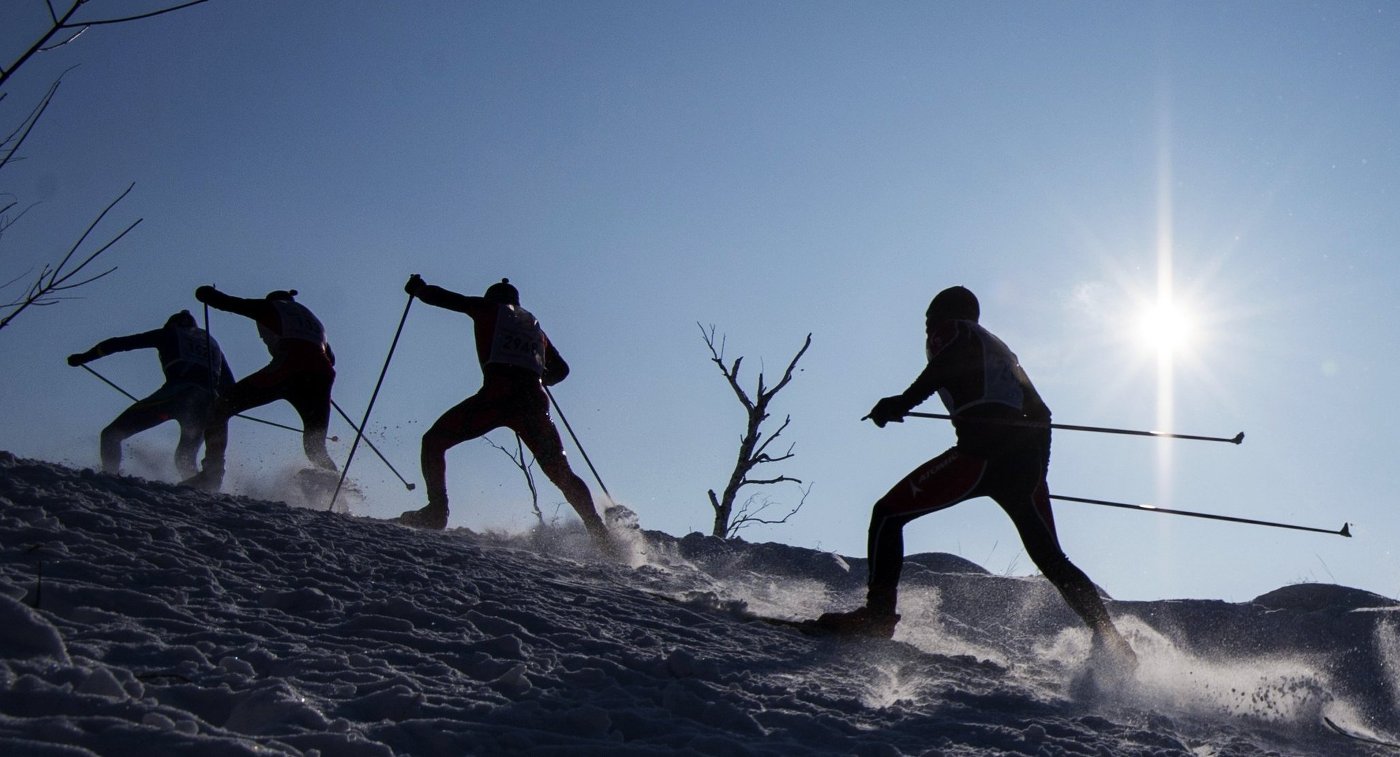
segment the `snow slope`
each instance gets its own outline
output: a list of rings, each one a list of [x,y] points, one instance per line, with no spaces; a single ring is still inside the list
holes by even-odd
[[[298,755],[698,754],[721,755],[1107,754],[1116,755],[1389,754],[1392,750],[1341,736],[1322,725],[1324,716],[1361,735],[1393,741],[1400,735],[1400,605],[1374,594],[1330,585],[1290,585],[1243,604],[1185,600],[1110,604],[1143,659],[1134,680],[1106,683],[1085,663],[1087,636],[1044,580],[999,577],[949,555],[915,555],[907,565],[902,623],[894,641],[818,640],[747,618],[750,612],[798,618],[859,602],[864,561],[798,548],[631,531],[632,564],[604,562],[576,527],[520,535],[418,532],[387,523],[237,496],[210,495],[161,483],[78,470],[0,455],[0,753],[30,755]]]

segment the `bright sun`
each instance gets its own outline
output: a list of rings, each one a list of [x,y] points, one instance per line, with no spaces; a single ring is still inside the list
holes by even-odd
[[[1139,314],[1136,325],[1136,333],[1140,341],[1147,347],[1161,351],[1175,352],[1188,346],[1191,340],[1193,328],[1190,316],[1180,307],[1171,303],[1157,303],[1146,306]]]

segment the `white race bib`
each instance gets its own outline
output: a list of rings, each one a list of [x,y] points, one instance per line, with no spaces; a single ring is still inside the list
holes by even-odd
[[[215,382],[219,381],[223,359],[218,344],[203,330],[196,328],[179,328],[175,330],[176,336],[176,356],[164,366],[167,370],[177,363],[192,365],[210,371]]]
[[[320,321],[305,307],[295,302],[281,301],[275,301],[274,305],[280,315],[282,331],[281,335],[282,339],[295,339],[312,342],[319,345],[325,343],[325,330]]]
[[[506,364],[525,368],[538,375],[543,375],[545,367],[546,338],[533,315],[521,308],[502,304],[498,310],[496,325],[487,363]]]

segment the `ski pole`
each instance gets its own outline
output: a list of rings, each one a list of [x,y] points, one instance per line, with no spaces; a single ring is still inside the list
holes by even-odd
[[[84,363],[81,367],[109,386],[133,401],[140,401],[136,397],[105,377],[94,369]]]
[[[1050,499],[1137,510],[1146,512],[1179,515],[1257,525],[1332,534],[1351,538],[1349,523],[1345,523],[1341,529],[1334,530],[1229,516],[1163,508],[1148,504],[1132,504],[1085,498],[1056,495],[1051,495]]]
[[[601,479],[591,460],[584,449],[566,417],[548,387],[544,387],[549,399],[569,433],[571,437],[604,493],[611,501],[616,502]]]
[[[133,401],[139,401],[138,398],[128,392],[89,366],[85,364],[80,366],[97,378]],[[270,426],[298,433],[302,433],[302,429],[238,413],[237,417]],[[339,440],[335,437],[330,437],[334,440]]]
[[[407,490],[411,491],[416,488],[415,484],[407,481],[367,437],[363,440],[370,448],[399,479],[405,485]],[[331,404],[347,424],[359,434],[360,430],[351,419],[336,402],[332,399]]]
[[[1049,428],[1056,429],[1139,436],[1232,443],[1238,445],[1242,443],[1245,435],[1242,431],[1233,437],[1206,436],[1156,431],[1150,431],[1054,423],[1048,423]],[[979,419],[969,422],[996,423],[1016,426],[1043,427],[1047,424],[1030,420],[1004,419]],[[924,418],[953,420],[952,415],[917,412],[909,412],[907,416]]]
[[[203,307],[203,318],[206,341],[205,345],[206,353],[206,360],[209,379],[209,390],[214,399],[216,403],[218,399],[218,382],[215,378],[215,367],[213,361],[213,340],[209,320],[209,307],[207,303],[202,303]]]
[[[362,429],[366,426],[373,406],[380,390],[410,310],[414,297],[410,294],[399,322],[383,366],[361,422],[357,429],[357,433],[326,512],[331,512],[348,473],[349,468],[360,441],[363,437]]]

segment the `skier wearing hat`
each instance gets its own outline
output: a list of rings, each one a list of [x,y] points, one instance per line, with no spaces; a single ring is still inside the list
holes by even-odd
[[[813,623],[820,629],[841,633],[891,637],[900,616],[896,612],[898,586],[903,562],[903,527],[916,518],[982,495],[993,498],[1011,518],[1030,558],[1093,632],[1095,645],[1131,662],[1134,653],[1119,633],[1090,579],[1066,557],[1058,542],[1046,479],[1050,450],[1050,412],[1009,347],[978,323],[980,306],[972,292],[958,285],[938,293],[926,312],[927,366],[903,393],[879,400],[867,416],[880,427],[901,420],[915,407],[937,392],[950,413],[957,438],[955,446],[916,468],[873,505],[868,537],[868,589],[866,605],[850,612],[824,614]]]
[[[212,307],[253,319],[272,359],[268,365],[234,384],[219,400],[205,435],[205,454],[202,470],[184,483],[214,491],[221,487],[224,472],[228,419],[238,413],[279,400],[286,400],[295,408],[303,423],[303,445],[306,456],[317,469],[330,472],[338,470],[325,448],[331,405],[331,391],[335,376],[335,357],[327,341],[323,325],[309,309],[295,301],[296,290],[274,290],[261,299],[242,298],[225,294],[208,285],[196,289],[194,298]]]
[[[478,392],[445,412],[422,437],[421,464],[428,500],[426,507],[404,513],[395,520],[410,527],[445,529],[449,513],[446,482],[446,451],[458,443],[481,437],[495,428],[510,428],[532,452],[545,474],[559,488],[593,537],[606,544],[607,530],[595,507],[587,485],[569,466],[559,434],[550,417],[548,396],[544,388],[561,382],[570,370],[533,315],[520,307],[519,292],[505,279],[491,285],[481,297],[468,296],[428,284],[416,273],[406,283],[404,291],[427,304],[466,314],[473,319],[476,352],[484,380]]]
[[[69,355],[68,365],[76,367],[112,353],[148,348],[156,350],[166,382],[150,395],[137,401],[121,413],[100,434],[100,453],[103,471],[112,474],[120,473],[123,443],[127,438],[173,419],[180,426],[180,438],[174,454],[175,467],[182,477],[193,476],[196,470],[195,460],[218,393],[233,385],[233,376],[218,345],[204,330],[200,329],[189,311],[183,310],[168,318],[161,328],[141,333],[105,339],[85,352]]]

